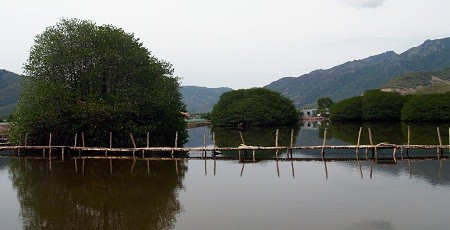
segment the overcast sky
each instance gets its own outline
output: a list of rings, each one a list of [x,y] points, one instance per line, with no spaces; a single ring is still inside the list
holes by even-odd
[[[326,69],[345,62],[363,58],[390,50],[400,53],[411,47],[417,46],[427,39],[436,39],[450,36],[450,0],[188,0],[112,0],[108,1],[82,0],[0,0],[1,17],[0,22],[0,68],[22,74],[22,67],[34,42],[34,37],[44,31],[46,27],[55,25],[61,18],[75,18],[91,20],[99,25],[110,24],[135,34],[156,57],[171,62],[175,69],[175,75],[182,78],[182,85],[193,85],[211,87],[249,88],[263,86],[282,77],[297,76],[319,69]]]

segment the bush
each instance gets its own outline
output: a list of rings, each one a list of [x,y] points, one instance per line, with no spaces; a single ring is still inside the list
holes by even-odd
[[[218,126],[235,126],[242,123],[246,125],[257,126],[291,125],[298,123],[298,113],[292,101],[277,92],[262,88],[253,88],[251,89],[243,89],[230,91],[222,94],[217,104],[213,108],[211,115],[213,125]]]

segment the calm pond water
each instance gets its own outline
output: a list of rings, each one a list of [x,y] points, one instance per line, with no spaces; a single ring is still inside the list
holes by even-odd
[[[215,160],[164,161],[128,160],[86,160],[84,171],[79,165],[75,168],[74,160],[50,163],[45,160],[32,160],[0,158],[0,229],[447,229],[450,224],[449,212],[450,208],[450,160],[400,161],[396,164],[377,164],[370,161],[353,162],[323,161],[264,161],[242,164],[237,161]],[[212,130],[216,133],[217,145],[228,146],[241,140],[236,130],[213,129],[201,127],[189,130],[190,138],[186,146],[204,146],[203,134],[207,133],[209,146]],[[406,141],[406,126],[401,124],[379,125],[370,124],[373,130],[375,143],[384,142],[400,144]],[[342,125],[328,126],[327,144],[355,144],[360,125]],[[323,144],[323,125],[308,124],[295,130],[296,145]],[[436,125],[430,126],[411,127],[411,144],[437,144]],[[274,128],[243,132],[246,143],[252,145],[274,145]],[[280,145],[288,145],[290,138],[290,128],[280,129]],[[448,144],[448,125],[440,125],[444,144]],[[294,154],[314,157],[317,152],[294,152]],[[329,151],[330,155],[348,154]],[[413,154],[429,154],[417,151]],[[444,155],[449,156],[446,148]],[[435,148],[430,154],[436,154]],[[363,142],[368,139],[363,135]]]

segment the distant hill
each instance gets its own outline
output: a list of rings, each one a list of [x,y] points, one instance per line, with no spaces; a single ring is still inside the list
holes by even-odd
[[[422,72],[409,72],[393,78],[388,81],[382,88],[383,91],[398,92],[403,94],[418,93],[424,94],[429,93],[444,93],[450,91],[450,68],[444,68],[446,69],[436,71]]]
[[[0,117],[5,116],[9,116],[12,110],[19,99],[20,93],[20,84],[22,77],[19,75],[8,71],[0,68]]]
[[[218,101],[221,94],[228,91],[233,89],[224,87],[220,88],[210,88],[194,86],[182,86],[180,91],[183,96],[182,101],[187,105],[187,109],[189,113],[202,113],[211,112],[212,108]]]
[[[296,77],[285,77],[271,83],[265,87],[279,92],[287,96],[292,99],[297,107],[314,106],[318,98],[325,97],[329,97],[336,101],[358,95],[361,95],[365,90],[379,88],[385,84],[394,77],[408,72],[425,71],[433,71],[450,67],[450,38],[445,38],[436,40],[427,40],[422,45],[410,49],[400,54],[390,51],[360,60],[350,61],[326,70],[318,70]]]

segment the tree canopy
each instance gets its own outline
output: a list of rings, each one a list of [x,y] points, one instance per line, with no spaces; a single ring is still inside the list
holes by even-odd
[[[212,123],[216,126],[235,126],[241,123],[246,125],[257,126],[286,125],[298,124],[298,113],[292,101],[277,92],[262,88],[253,88],[251,89],[243,89],[230,91],[222,94],[218,102],[214,107],[211,113]]]
[[[155,58],[133,35],[111,25],[99,26],[90,21],[75,19],[63,19],[54,26],[49,27],[41,34],[37,35],[25,67],[25,76],[20,100],[14,113],[11,135],[13,141],[27,133],[31,141],[42,144],[46,141],[45,137],[51,132],[55,134],[53,141],[58,144],[73,143],[74,133],[84,132],[91,136],[87,139],[100,141],[102,135],[113,132],[115,145],[130,145],[129,133],[133,133],[140,142],[150,131],[151,145],[173,145],[175,132],[180,131],[180,143],[186,138],[185,128],[186,124],[180,113],[185,107],[181,100],[178,78],[172,76],[173,70],[171,63]]]
[[[318,109],[318,113],[323,114],[321,115],[329,113],[330,110],[333,104],[333,102],[331,98],[327,97],[322,97],[317,100]]]

